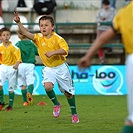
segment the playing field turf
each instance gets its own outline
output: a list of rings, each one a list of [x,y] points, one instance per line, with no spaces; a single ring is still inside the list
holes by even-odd
[[[80,121],[81,122],[77,124],[71,123],[71,116],[69,106],[68,106],[66,98],[63,96],[57,96],[61,104],[61,113],[59,117],[58,118],[54,118],[52,114],[53,109],[53,105],[46,95],[41,95],[39,96],[33,96],[35,102],[34,105],[25,107],[22,104],[22,97],[20,96],[15,96],[15,100],[14,104],[13,109],[12,111],[7,112],[3,109],[0,113],[0,133],[120,133],[122,127],[127,114],[126,96],[104,96],[78,95],[76,97],[77,109]],[[36,105],[41,101],[47,102],[47,106],[40,106]],[[8,96],[5,96],[5,101],[8,102]]]

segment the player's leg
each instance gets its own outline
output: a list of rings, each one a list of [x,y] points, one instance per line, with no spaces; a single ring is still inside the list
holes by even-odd
[[[44,85],[44,87],[49,98],[50,98],[54,105],[59,105],[59,103],[56,97],[55,93],[53,89],[53,84],[50,82],[45,82]]]
[[[59,87],[62,93],[63,91],[64,93],[64,94],[66,97],[71,110],[72,118],[72,122],[74,123],[78,123],[79,121],[76,109],[76,105],[74,93],[75,93],[72,80],[69,69],[67,64],[66,63],[62,65],[56,73],[57,75],[56,74],[57,78]]]
[[[54,107],[53,114],[56,119],[60,114],[60,105],[59,101],[58,101],[54,91],[53,88],[53,84],[50,82],[45,82],[44,85],[45,90],[47,95],[53,103],[54,105]]]
[[[14,95],[15,97],[14,91],[9,91],[9,104],[7,108],[6,106],[6,111],[8,111],[12,110],[13,105],[14,101]]]
[[[24,63],[25,67],[25,76],[26,80],[25,78],[26,82],[27,86],[28,86],[27,91],[28,92],[32,95],[34,88],[35,75],[34,72],[35,65],[33,64],[28,63]]]
[[[0,86],[0,103],[4,103],[4,93],[3,88],[4,87]]]
[[[26,106],[28,106],[28,103],[26,95],[27,93],[26,84],[25,77],[25,73],[23,65],[23,63],[21,63],[20,65],[19,63],[18,72],[17,79],[18,85],[21,89],[22,97],[23,101],[23,105]]]
[[[9,89],[9,103],[7,107],[6,106],[6,111],[8,111],[12,110],[14,101],[15,94],[13,89]]]
[[[27,91],[28,92],[32,95],[34,89],[34,85],[32,84],[30,84],[29,86],[28,84]]]
[[[4,106],[5,106],[4,97],[3,85],[5,84],[6,80],[6,72],[5,74],[6,70],[6,67],[3,65],[1,65],[0,68],[0,82],[1,80],[0,85],[0,109],[1,111]]]
[[[0,112],[5,105],[4,98],[4,96],[3,87],[1,85],[0,88]]]
[[[72,116],[73,114],[77,114],[76,108],[75,97],[75,96],[71,94],[66,91],[65,90],[64,95],[65,95],[70,106]]]
[[[20,86],[22,95],[23,103],[24,106],[28,106],[27,95],[26,97],[27,92],[27,88],[24,78],[21,78],[23,77],[19,75],[18,78],[18,86]]]
[[[72,116],[72,122],[74,123],[78,123],[79,122],[78,113],[77,115],[76,107],[75,96],[65,91],[64,93],[66,97],[70,107]]]
[[[133,55],[129,55],[127,56],[126,65],[126,72],[127,82],[128,92],[127,97],[128,111],[128,118],[126,120],[125,125],[122,131],[122,133],[128,133],[126,132],[131,133],[133,133],[133,68],[132,70],[133,66]]]
[[[33,85],[29,85],[27,89],[27,93],[26,96],[28,103],[28,105],[33,105],[34,104],[34,100],[32,96],[33,91],[34,87]]]
[[[8,66],[8,72],[7,70],[8,75],[7,73],[8,85],[9,99],[9,104],[7,108],[6,107],[6,111],[8,111],[12,110],[13,105],[14,101],[14,97],[15,95],[14,90],[18,89],[17,88],[17,70],[15,70],[12,66]]]
[[[123,129],[122,128],[122,133],[133,133],[133,127],[131,126],[125,125]]]
[[[56,81],[55,77],[53,73],[54,73],[54,70],[52,69],[50,69],[46,67],[44,67],[42,72],[43,74],[44,79],[43,79],[42,83],[49,98],[50,98],[54,105],[59,105],[59,103],[57,99],[54,91],[53,88]]]
[[[27,91],[26,86],[22,85],[21,88],[22,95],[23,103],[24,106],[28,106],[27,96],[26,98]]]
[[[45,89],[47,95],[53,103],[54,105],[54,107],[53,114],[56,119],[60,114],[60,105],[59,101],[58,101],[54,91],[53,88],[56,81],[54,74],[54,70],[52,69],[50,69],[46,67],[44,67],[42,73],[44,78],[42,82],[43,85]]]
[[[25,67],[26,67],[25,70],[25,77],[26,83],[28,87],[27,88],[27,93],[26,97],[27,95],[28,104],[31,105],[35,102],[34,101],[32,95],[34,88],[34,84],[35,78],[34,71],[35,65],[34,64],[24,63]]]
[[[0,82],[0,103],[2,108],[2,103],[4,103],[4,97],[3,86]],[[0,81],[2,81],[2,72],[0,68]],[[2,109],[1,107],[0,110]]]

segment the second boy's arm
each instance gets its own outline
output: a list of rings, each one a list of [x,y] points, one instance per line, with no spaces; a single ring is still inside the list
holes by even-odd
[[[22,62],[20,49],[18,48],[14,54],[16,58],[17,62],[16,60],[16,64],[14,64],[13,68],[16,69],[18,69],[19,64]]]
[[[24,35],[31,40],[33,40],[34,36],[35,35],[26,30],[24,26],[22,24],[20,20],[20,17],[19,17],[17,12],[14,12],[14,20],[17,24],[22,34]]]

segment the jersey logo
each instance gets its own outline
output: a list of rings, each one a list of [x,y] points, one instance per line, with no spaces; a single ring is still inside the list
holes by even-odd
[[[54,42],[53,40],[53,44],[56,44],[55,40]]]
[[[42,45],[43,46],[47,45],[43,42]]]

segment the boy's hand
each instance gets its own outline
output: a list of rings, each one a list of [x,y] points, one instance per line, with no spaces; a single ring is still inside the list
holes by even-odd
[[[79,70],[80,69],[85,68],[89,68],[91,64],[91,59],[88,58],[90,57],[84,56],[79,60],[78,65]]]
[[[18,69],[18,67],[21,62],[22,61],[17,61],[15,65],[13,67],[14,69]]]
[[[14,12],[14,21],[17,23],[21,22],[20,21],[20,17],[19,17],[17,12]]]
[[[15,64],[13,67],[16,71],[18,69],[18,65]]]
[[[53,54],[53,52],[48,52],[45,54],[49,59]]]
[[[103,20],[103,21],[107,18],[102,17],[101,20]]]

